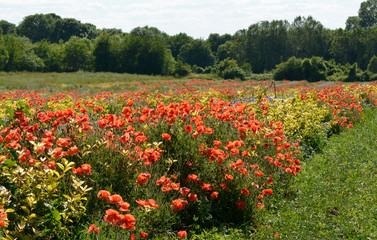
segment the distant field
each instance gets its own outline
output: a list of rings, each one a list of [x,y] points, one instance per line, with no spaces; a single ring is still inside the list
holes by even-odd
[[[171,80],[182,83],[190,79],[213,79],[213,77],[208,75],[203,75],[194,74],[184,78],[177,78],[166,76],[155,76],[132,74],[109,73],[97,72],[99,73],[85,72],[59,73],[18,72],[0,72],[0,87],[3,89],[47,89],[60,91],[61,90],[77,90],[88,87],[93,88],[94,87],[103,90],[116,90],[120,87],[125,89],[134,90],[139,90],[136,83],[148,85],[166,80]]]

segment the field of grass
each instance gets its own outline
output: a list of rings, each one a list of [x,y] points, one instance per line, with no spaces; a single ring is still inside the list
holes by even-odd
[[[376,209],[373,178],[375,174],[375,149],[377,127],[373,125],[377,118],[377,113],[369,109],[377,105],[377,88],[375,83],[365,85],[324,82],[311,83],[282,81],[276,83],[276,93],[271,81],[262,80],[232,81],[217,79],[208,81],[204,75],[194,79],[169,79],[124,74],[80,73],[0,73],[0,80],[4,85],[0,96],[0,232],[5,239],[131,239],[135,238],[164,239],[186,238],[193,239],[261,239],[279,238],[288,239],[338,239],[347,238],[362,239],[375,238]]]
[[[190,79],[206,80],[210,79],[214,79],[215,76],[202,74],[192,74],[186,77],[178,78],[163,76],[156,76],[121,73],[111,73],[99,72],[95,73],[91,72],[80,72],[64,73],[12,72],[0,72],[0,87],[4,89],[48,89],[52,91],[61,91],[78,90],[82,91],[95,90],[101,90],[105,91],[110,90],[116,90],[120,88],[126,88],[130,90],[139,90],[139,85],[148,85],[161,82],[165,80],[173,80],[178,83],[187,81]]]

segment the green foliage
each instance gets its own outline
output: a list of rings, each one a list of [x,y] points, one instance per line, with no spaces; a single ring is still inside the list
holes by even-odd
[[[242,68],[239,67],[236,61],[237,60],[227,58],[227,59],[224,60],[217,64],[217,74],[221,77],[225,79],[235,79],[237,78],[243,80],[245,79],[245,75],[246,75]]]
[[[184,76],[188,76],[191,72],[191,70],[190,65],[182,63],[181,61],[177,61],[177,63],[175,65],[174,75],[180,77]]]
[[[181,47],[179,52],[178,59],[185,63],[187,63],[191,65],[196,65],[203,68],[210,66],[214,64],[215,58],[212,53],[210,47],[205,41],[201,40],[195,40],[191,42],[186,44]]]
[[[363,28],[367,28],[372,27],[377,25],[377,1],[375,0],[367,0],[363,2],[362,2],[360,6],[360,8],[358,14],[360,20],[360,24]]]
[[[92,70],[93,62],[93,57],[91,53],[91,43],[88,39],[84,38],[80,38],[73,36],[69,41],[64,44],[64,54],[63,61],[65,65],[67,71],[76,71],[81,70],[88,71]]]
[[[5,20],[0,20],[0,28],[1,28],[3,32],[2,34],[6,35],[7,34],[15,34],[16,32],[16,25]]]
[[[1,37],[0,40],[0,71],[1,71],[5,70],[5,66],[6,66],[9,60],[9,55],[7,49],[5,47],[4,40],[3,42]]]
[[[377,58],[375,54],[370,60],[370,61],[367,68],[368,70],[369,71],[374,74],[376,74],[377,72]]]
[[[4,43],[6,50],[8,53],[8,60],[4,68],[5,71],[41,71],[44,67],[43,61],[35,54],[33,50],[33,46],[28,38],[22,37],[18,37],[14,35],[4,35]]]
[[[285,62],[278,64],[274,73],[274,79],[277,80],[285,80],[283,79],[290,80],[301,80],[305,78],[304,75],[302,67],[302,60],[291,57]]]
[[[354,64],[347,69],[345,73],[346,73],[347,77],[345,80],[347,82],[353,82],[359,80],[357,76],[357,63]]]

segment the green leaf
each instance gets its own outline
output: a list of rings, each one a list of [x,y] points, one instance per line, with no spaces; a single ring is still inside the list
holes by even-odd
[[[63,196],[69,200],[71,200],[71,197],[67,195],[63,194]]]
[[[63,170],[64,170],[65,167],[60,163],[56,163],[59,168]]]
[[[16,162],[9,159],[5,160],[3,164],[6,166],[15,167],[17,166]]]
[[[57,210],[53,210],[52,213],[53,218],[57,221],[60,221],[61,219],[60,212]]]

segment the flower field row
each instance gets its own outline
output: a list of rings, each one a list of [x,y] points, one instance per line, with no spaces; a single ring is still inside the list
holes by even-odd
[[[95,234],[120,234],[127,238],[152,238],[162,235],[189,237],[201,228],[215,226],[220,223],[242,224],[247,223],[257,228],[256,212],[269,207],[274,195],[284,194],[294,178],[301,170],[300,164],[306,155],[321,148],[324,138],[344,128],[352,128],[354,123],[362,119],[364,107],[377,105],[375,84],[345,86],[333,84],[313,90],[303,82],[293,83],[279,83],[277,97],[267,89],[268,82],[253,86],[246,86],[234,83],[214,89],[192,88],[200,83],[194,81],[181,88],[165,92],[150,89],[136,92],[103,92],[91,95],[74,92],[49,93],[20,90],[0,94],[0,140],[1,144],[0,167],[0,228],[5,239],[45,239],[90,238]]]

